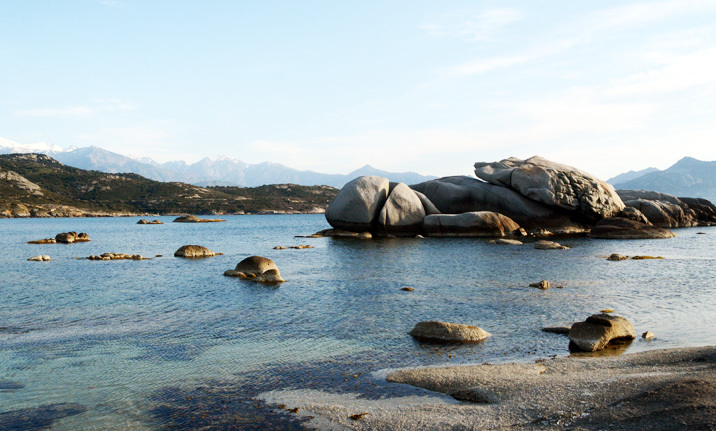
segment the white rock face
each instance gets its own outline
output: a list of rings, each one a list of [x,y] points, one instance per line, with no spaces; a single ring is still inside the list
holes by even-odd
[[[342,229],[355,232],[370,231],[379,215],[388,197],[389,185],[389,180],[385,178],[376,176],[363,176],[355,179],[346,184],[326,210],[325,215],[329,224],[337,229]]]
[[[412,236],[418,233],[422,232],[423,221],[426,215],[423,204],[417,194],[409,187],[403,183],[399,183],[393,189],[387,199],[378,217],[378,224],[386,233],[398,235],[403,234]]]
[[[592,175],[570,166],[557,163],[537,156],[524,160],[513,158],[505,159],[499,162],[487,163],[475,163],[475,174],[480,178],[492,184],[510,187],[526,197],[539,202],[577,212],[590,221],[595,221],[608,217],[614,216],[625,207],[623,202],[612,186]]]
[[[481,211],[479,212],[470,212],[459,214],[448,214],[430,215],[425,218],[423,225],[423,229],[428,236],[439,237],[495,237],[504,236],[519,232],[520,226],[510,218],[501,214],[487,211]]]

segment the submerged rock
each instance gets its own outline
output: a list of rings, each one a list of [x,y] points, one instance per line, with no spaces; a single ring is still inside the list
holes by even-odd
[[[530,287],[533,287],[538,288],[544,290],[548,289],[551,287],[549,281],[545,280],[541,280],[540,282],[534,283],[529,284]]]
[[[520,226],[510,218],[501,214],[487,211],[471,212],[459,214],[446,214],[430,215],[424,218],[423,229],[428,236],[439,237],[489,237],[513,235],[520,235]]]
[[[198,217],[194,215],[190,215],[186,214],[188,215],[183,215],[173,220],[173,222],[182,223],[195,223],[216,222],[222,222],[227,221],[222,219],[203,219]]]
[[[203,246],[197,245],[184,245],[177,250],[174,254],[175,257],[194,258],[199,258],[210,257],[218,255],[222,255],[224,253],[216,253],[209,249]]]
[[[562,245],[556,242],[544,240],[541,240],[534,243],[534,248],[540,250],[544,250],[565,249],[569,249],[569,247],[565,246]]]
[[[475,173],[477,177],[496,185],[506,186],[521,193],[523,196],[550,206],[555,206],[578,213],[583,217],[593,222],[606,217],[612,217],[621,211],[624,207],[624,203],[612,186],[592,175],[570,166],[550,161],[539,156],[535,156],[525,160],[521,160],[513,157],[497,162],[475,164]]]
[[[494,240],[490,240],[488,243],[490,244],[503,245],[524,245],[521,241],[513,239],[502,238]]]
[[[549,333],[554,333],[564,335],[568,335],[572,327],[568,326],[556,326],[554,327],[542,327],[541,331]]]
[[[164,223],[160,221],[155,219],[156,220],[149,221],[145,219],[142,219],[138,221],[137,224],[162,224]]]
[[[421,340],[437,342],[476,342],[481,341],[488,337],[490,334],[477,326],[460,324],[437,321],[424,321],[416,324],[414,328],[410,331],[410,335]]]
[[[49,255],[39,255],[26,259],[29,261],[50,261],[51,259]]]
[[[572,325],[569,333],[569,337],[572,344],[577,349],[583,351],[591,352],[603,349],[609,343],[614,340],[633,340],[636,336],[635,330],[630,322],[622,317],[603,313],[589,316],[585,322],[578,322]]]
[[[326,210],[325,216],[329,224],[337,229],[342,229],[354,232],[370,231],[374,228],[374,224],[388,197],[390,184],[388,179],[376,176],[362,176],[351,181],[342,188]]]

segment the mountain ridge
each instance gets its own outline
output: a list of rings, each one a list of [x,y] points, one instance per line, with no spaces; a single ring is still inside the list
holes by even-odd
[[[329,174],[306,170],[299,170],[278,163],[266,161],[261,163],[251,164],[227,156],[205,157],[194,163],[188,163],[182,160],[159,163],[147,157],[135,158],[112,152],[96,146],[73,148],[63,152],[59,146],[43,143],[26,146],[0,137],[0,154],[36,152],[47,155],[66,165],[87,170],[94,170],[107,173],[134,173],[153,180],[166,182],[175,181],[198,185],[217,184],[228,186],[253,187],[270,184],[324,185],[339,188],[357,176],[356,172],[371,172],[363,175],[381,175],[392,181],[410,184],[426,181],[438,177],[409,172],[396,173],[380,170],[367,164],[348,174]]]

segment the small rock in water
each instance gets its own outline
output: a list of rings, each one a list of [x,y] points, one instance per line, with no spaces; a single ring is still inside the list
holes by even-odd
[[[647,331],[642,334],[642,338],[643,338],[646,340],[650,340],[654,338],[655,336],[652,332],[648,331]]]
[[[592,352],[603,349],[609,343],[613,340],[633,340],[636,336],[633,326],[628,320],[622,317],[608,314],[597,314],[589,317],[583,322],[578,322],[573,324],[569,332],[570,344],[570,351],[573,347],[577,350]]]
[[[607,260],[613,261],[617,261],[629,259],[629,256],[625,256],[620,254],[615,253],[606,258],[608,259]]]
[[[543,240],[541,240],[534,243],[534,248],[540,250],[566,249],[569,249],[569,247],[561,245],[561,244],[551,241]]]
[[[415,289],[412,287],[406,286],[401,288],[402,291],[412,291]]]
[[[414,237],[417,239],[424,239],[424,236],[423,236],[419,234]]]
[[[177,250],[174,254],[175,257],[195,258],[210,257],[218,255],[222,255],[224,253],[216,253],[212,251],[205,247],[198,245],[184,245]]]
[[[273,248],[273,249],[278,250],[284,250],[287,248],[284,246],[276,246],[274,247]]]
[[[631,257],[631,259],[635,260],[639,260],[658,259],[665,259],[661,256],[655,256],[657,257],[645,255],[640,255],[642,256],[635,256]]]
[[[522,242],[518,240],[501,238],[500,239],[492,240],[488,242],[489,244],[504,245],[520,245],[524,244]]]
[[[550,288],[550,284],[549,281],[545,280],[541,280],[541,281],[537,283],[532,283],[528,285],[531,287],[533,287],[545,290]]]
[[[435,342],[476,342],[481,341],[488,337],[490,334],[477,326],[435,321],[425,321],[417,323],[409,334],[418,339]]]
[[[40,255],[32,257],[26,260],[30,261],[50,261],[51,259],[49,255]]]
[[[600,310],[600,312],[605,313],[612,313],[616,310],[610,309],[602,309],[604,310]]]

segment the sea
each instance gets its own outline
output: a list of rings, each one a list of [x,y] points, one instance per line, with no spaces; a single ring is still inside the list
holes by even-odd
[[[98,218],[0,219],[0,382],[0,430],[302,429],[311,418],[294,413],[286,406],[267,404],[260,395],[269,391],[302,390],[375,399],[429,395],[427,391],[385,381],[386,370],[407,367],[535,361],[572,355],[566,336],[540,331],[545,326],[567,325],[608,309],[632,322],[638,334],[649,330],[656,335],[650,342],[639,337],[631,343],[601,353],[613,355],[665,348],[716,345],[716,227],[676,229],[677,238],[654,240],[602,240],[580,237],[554,238],[568,250],[536,250],[527,238],[524,245],[495,245],[478,238],[391,238],[367,240],[301,237],[329,227],[323,215],[236,215],[218,223],[172,223],[173,217],[157,217],[164,225],[137,225],[138,217]],[[444,345],[418,342],[408,334],[415,324],[428,319],[481,326],[492,335],[481,343]],[[222,275],[252,254],[272,258],[287,281],[274,287]],[[86,232],[92,241],[72,244],[26,244],[67,231]],[[224,254],[198,260],[172,256],[179,247],[192,243]],[[83,258],[104,252],[141,254],[150,260],[91,261]],[[605,258],[611,254],[660,256],[665,259],[609,261]],[[543,291],[528,284],[548,280],[553,287]],[[49,254],[51,262],[30,262],[28,257]],[[273,247],[305,245],[313,248],[277,250]]]

